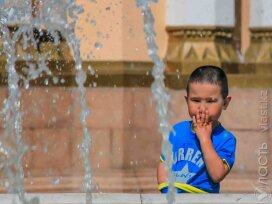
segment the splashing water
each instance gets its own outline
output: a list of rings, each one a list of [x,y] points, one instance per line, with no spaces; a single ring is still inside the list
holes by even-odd
[[[167,175],[167,181],[169,184],[169,190],[166,197],[169,204],[174,203],[175,199],[174,178],[171,172],[172,164],[172,146],[168,139],[171,130],[171,126],[169,120],[168,106],[170,97],[165,88],[164,79],[164,70],[165,66],[163,62],[157,53],[158,48],[156,42],[156,34],[154,30],[154,19],[150,7],[151,0],[141,0],[137,0],[137,6],[142,8],[142,14],[144,18],[144,29],[148,50],[148,55],[152,60],[154,64],[152,75],[154,77],[154,81],[151,86],[152,96],[154,100],[155,100],[157,104],[156,109],[158,116],[159,130],[162,135],[163,139],[162,144],[162,152],[165,156],[165,161],[164,163]],[[152,0],[156,3],[159,0]]]
[[[76,5],[76,0],[56,0],[39,1],[39,6],[33,11],[31,6],[32,0],[12,0],[6,1],[0,0],[0,33],[3,43],[3,50],[1,54],[6,55],[6,67],[8,78],[8,87],[9,95],[4,104],[1,115],[4,119],[4,123],[5,131],[0,141],[0,170],[4,171],[8,180],[5,185],[8,193],[17,194],[20,203],[28,204],[39,204],[39,198],[34,198],[30,200],[26,200],[24,185],[24,174],[22,164],[22,158],[31,148],[26,145],[22,136],[22,114],[20,110],[21,106],[19,81],[23,80],[25,89],[27,89],[31,80],[35,80],[43,74],[51,75],[51,72],[47,65],[46,59],[50,56],[42,55],[39,51],[39,38],[34,36],[42,36],[46,30],[47,34],[56,45],[60,44],[61,36],[65,39],[71,48],[73,53],[76,71],[76,80],[80,96],[80,102],[81,110],[80,114],[83,130],[83,137],[82,142],[79,146],[83,160],[85,170],[84,185],[86,193],[86,204],[92,204],[91,191],[91,166],[89,156],[90,151],[91,137],[87,125],[87,118],[89,111],[85,96],[86,92],[84,85],[87,77],[82,68],[82,62],[80,56],[80,44],[75,35],[75,27],[77,20],[77,15],[83,12],[82,7]],[[26,65],[24,68],[25,74],[23,75],[16,70],[15,66],[17,60],[24,60]],[[16,44],[21,43],[25,54],[21,54],[16,53]],[[27,52],[27,48],[34,48],[39,54],[32,54]],[[19,27],[16,29],[9,29],[15,25]],[[34,17],[31,13],[35,13]]]

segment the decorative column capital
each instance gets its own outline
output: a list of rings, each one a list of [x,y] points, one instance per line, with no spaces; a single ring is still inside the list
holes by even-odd
[[[192,39],[209,40],[213,40],[223,38],[227,40],[232,40],[233,36],[233,27],[222,27],[208,26],[198,27],[194,26],[188,27],[179,27],[175,26],[177,27],[168,27],[167,30],[170,36],[171,35],[176,37],[180,37],[184,39]]]
[[[254,27],[256,28],[250,28],[251,36],[251,41],[262,41],[271,42],[272,40],[272,27],[265,27],[267,28],[259,27],[260,28]]]
[[[210,64],[222,67],[226,71],[230,73],[236,73],[238,72],[236,64],[238,63],[238,59],[237,54],[233,46],[233,33],[234,29],[233,27],[209,26],[197,26],[185,27],[182,26],[178,27],[168,27],[169,37],[168,50],[166,55],[167,67],[167,71],[171,73],[180,72],[186,75],[190,74],[196,67],[205,64]]]

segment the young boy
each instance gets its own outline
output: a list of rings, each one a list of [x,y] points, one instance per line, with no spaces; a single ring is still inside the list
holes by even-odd
[[[175,180],[175,186],[178,193],[219,193],[220,183],[229,172],[233,166],[235,158],[236,138],[228,131],[224,128],[218,120],[222,111],[226,109],[231,100],[231,96],[228,95],[228,84],[226,75],[222,69],[214,66],[202,66],[193,71],[189,78],[186,89],[187,93],[186,100],[189,114],[193,121],[187,121],[181,122],[175,125],[172,132],[169,137],[169,140],[172,145],[172,149],[173,163],[172,170]],[[161,155],[161,161],[158,167],[157,178],[159,186],[159,190],[163,193],[168,192],[168,185],[166,182],[166,173],[163,165],[164,155]]]

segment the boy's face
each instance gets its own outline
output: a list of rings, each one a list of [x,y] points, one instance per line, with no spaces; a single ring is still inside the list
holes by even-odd
[[[226,109],[232,97],[228,96],[227,96],[225,100],[223,98],[221,94],[221,87],[217,85],[208,83],[206,82],[202,82],[204,83],[190,83],[189,86],[189,91],[188,96],[185,96],[187,102],[189,114],[191,118],[196,115],[197,111],[200,110],[200,113],[204,113],[204,111],[208,110],[209,120],[209,121],[213,123],[213,125],[217,124],[217,122],[221,114],[222,110],[222,109]]]

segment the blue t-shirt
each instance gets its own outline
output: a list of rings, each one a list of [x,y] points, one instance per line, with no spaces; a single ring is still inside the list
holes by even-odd
[[[174,175],[175,179],[175,186],[178,190],[178,192],[203,193],[218,193],[220,189],[220,184],[213,181],[209,175],[205,165],[201,150],[200,144],[195,132],[191,128],[192,121],[185,121],[179,123],[175,125],[172,132],[169,137],[169,140],[172,145],[172,150],[173,162],[172,171]],[[212,132],[211,138],[214,148],[218,155],[227,166],[231,169],[234,163],[235,158],[236,138],[229,132],[219,123],[219,124]],[[164,192],[168,184],[160,184],[159,189]],[[161,155],[161,160],[164,161],[164,155]]]

